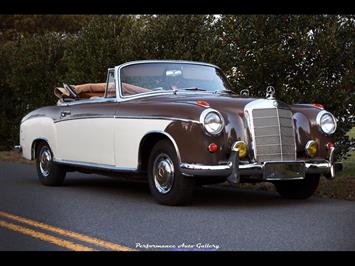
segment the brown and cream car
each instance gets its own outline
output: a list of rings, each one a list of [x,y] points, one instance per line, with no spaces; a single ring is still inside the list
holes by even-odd
[[[265,98],[253,98],[244,91],[241,95],[234,93],[226,77],[218,67],[207,63],[163,60],[159,61],[141,61],[129,62],[109,69],[106,83],[71,85],[64,84],[63,88],[56,88],[54,94],[60,98],[55,106],[43,107],[29,113],[22,120],[20,130],[20,148],[25,158],[35,160],[40,181],[45,185],[61,185],[68,170],[122,176],[147,178],[152,195],[160,203],[171,205],[184,204],[190,200],[196,185],[228,181],[232,183],[245,182],[272,182],[282,196],[290,198],[309,198],[316,189],[321,175],[331,179],[335,177],[335,170],[341,165],[335,161],[333,133],[336,129],[336,118],[319,105],[305,104],[289,105],[274,98],[274,89],[268,86]]]

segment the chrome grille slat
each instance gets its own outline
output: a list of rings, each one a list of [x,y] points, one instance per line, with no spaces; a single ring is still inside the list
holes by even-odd
[[[257,162],[269,161],[273,161],[296,160],[295,140],[295,136],[292,116],[292,112],[288,109],[276,108],[258,108],[256,105],[252,110],[252,116],[251,116],[253,124],[252,130],[253,130],[255,154]]]

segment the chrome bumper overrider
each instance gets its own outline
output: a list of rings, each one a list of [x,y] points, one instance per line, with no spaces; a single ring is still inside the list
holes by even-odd
[[[275,180],[302,179],[305,177],[301,175],[299,177],[291,176],[293,177],[284,176],[280,178],[265,178],[264,174],[265,170],[265,163],[260,164],[256,163],[242,164],[239,161],[237,152],[233,151],[227,163],[219,165],[206,165],[196,164],[180,163],[180,169],[183,175],[188,176],[196,176],[209,177],[213,176],[218,177],[227,177],[228,181],[235,183],[239,182],[241,177],[256,177],[262,180],[268,181]],[[304,165],[304,174],[321,174],[325,176],[329,179],[335,178],[335,172],[341,170],[342,166],[340,162],[335,162],[333,149],[330,154],[329,160],[297,161],[292,161],[272,162],[270,163],[290,164],[299,163],[300,165]]]

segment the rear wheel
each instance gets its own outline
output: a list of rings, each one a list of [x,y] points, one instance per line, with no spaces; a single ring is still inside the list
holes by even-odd
[[[280,181],[274,182],[276,189],[281,196],[285,198],[296,199],[306,199],[312,196],[316,190],[319,184],[320,179],[320,175],[306,175],[305,179],[301,180]]]
[[[176,153],[172,144],[167,140],[162,140],[155,145],[151,153],[148,164],[148,180],[151,193],[157,202],[166,205],[183,205],[189,203],[192,198],[193,193],[195,189],[195,180],[184,177],[181,173],[180,170]]]
[[[58,186],[62,185],[65,178],[66,172],[63,166],[57,164],[53,162],[53,155],[51,150],[48,144],[43,142],[38,145],[37,149],[36,162],[36,166],[39,179],[42,184],[48,186]]]

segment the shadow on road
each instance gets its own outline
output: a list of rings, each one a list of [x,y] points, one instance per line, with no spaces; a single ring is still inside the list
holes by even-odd
[[[305,200],[289,200],[281,198],[278,194],[274,192],[258,191],[250,189],[241,189],[232,187],[217,185],[210,185],[197,188],[191,206],[196,207],[235,207],[239,208],[264,207],[287,206],[303,205],[307,203],[311,203],[315,198],[304,201]],[[89,192],[100,195],[104,194],[110,197],[115,196],[129,198],[135,201],[140,200],[144,201],[149,204],[149,203],[156,204],[150,194],[149,188],[146,182],[129,181],[93,175],[79,175],[71,174],[66,180],[64,185],[66,188]]]

